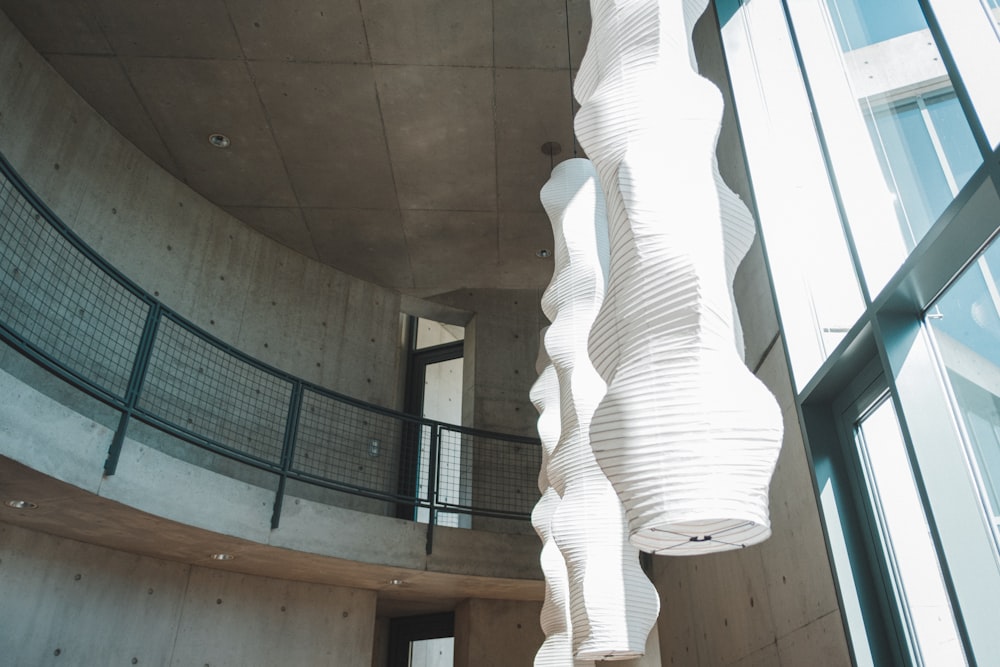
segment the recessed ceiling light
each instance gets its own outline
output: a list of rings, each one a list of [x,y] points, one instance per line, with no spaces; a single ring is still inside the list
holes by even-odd
[[[5,502],[6,505],[14,509],[35,509],[39,506],[34,503],[29,501],[16,499],[12,499]]]
[[[396,578],[392,578],[394,579],[389,579],[388,582],[390,585],[397,586],[404,584],[404,580]]]
[[[543,248],[536,251],[536,256],[540,258],[548,258],[551,254],[549,250]]]
[[[229,561],[235,558],[232,554],[224,553],[214,553],[210,556],[213,560],[222,561]]]
[[[231,144],[229,137],[220,133],[213,133],[209,135],[208,140],[211,145],[217,148],[228,148]]]

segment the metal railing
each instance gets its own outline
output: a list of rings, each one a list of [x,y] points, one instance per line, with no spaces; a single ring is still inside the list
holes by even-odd
[[[135,419],[191,444],[278,476],[271,524],[277,528],[288,479],[381,502],[380,507],[429,522],[429,530],[443,515],[453,525],[467,525],[469,515],[526,520],[538,496],[536,480],[542,454],[537,440],[476,430],[423,419],[352,399],[283,372],[246,355],[179,316],[129,280],[78,238],[30,189],[0,155],[0,338],[57,376],[121,413],[104,466],[106,475],[114,474],[130,421]]]

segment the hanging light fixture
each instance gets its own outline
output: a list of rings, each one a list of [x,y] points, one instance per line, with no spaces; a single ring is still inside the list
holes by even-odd
[[[558,442],[548,457],[546,473],[549,482],[560,497],[551,518],[551,535],[564,559],[567,571],[573,653],[575,660],[621,659],[643,655],[648,634],[655,623],[659,608],[658,594],[640,568],[637,549],[628,542],[624,511],[611,484],[596,462],[589,440],[590,420],[605,391],[605,384],[594,368],[587,353],[588,332],[603,299],[608,248],[604,202],[593,166],[588,160],[574,158],[556,165],[540,196],[552,224],[554,239],[554,274],[542,300],[542,309],[552,323],[544,335],[544,346],[558,377],[561,426]]]
[[[568,576],[564,558],[551,536],[551,518],[561,498],[549,482],[548,469],[551,453],[558,442],[561,428],[560,422],[558,377],[545,349],[544,338],[547,328],[542,330],[536,367],[538,378],[530,390],[530,398],[539,414],[537,425],[542,445],[542,462],[538,482],[539,490],[542,494],[531,515],[532,524],[542,543],[540,562],[545,580],[545,595],[539,622],[546,638],[535,656],[534,667],[563,667],[573,663],[568,583]]]
[[[535,656],[534,667],[562,667],[572,662],[572,647],[569,608],[568,578],[565,560],[551,536],[551,518],[560,500],[558,495],[550,485],[545,490],[532,513],[532,523],[543,544],[540,559],[541,568],[546,581],[545,596],[540,616],[540,624],[546,639]]]
[[[748,212],[722,182],[715,161],[715,144],[721,122],[722,98],[717,88],[697,74],[691,38],[694,23],[707,7],[707,0],[591,0],[592,34],[574,89],[581,108],[576,118],[577,137],[595,165],[606,196],[611,250],[607,294],[590,332],[590,357],[609,387],[591,422],[590,437],[596,458],[625,505],[631,543],[647,552],[682,555],[741,548],[769,536],[768,487],[781,443],[781,414],[773,397],[743,364],[732,299],[732,277],[747,247]]]

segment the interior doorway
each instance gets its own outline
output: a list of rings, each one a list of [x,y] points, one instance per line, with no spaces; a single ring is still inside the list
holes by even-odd
[[[390,623],[388,657],[388,667],[452,667],[454,663],[454,612],[445,613],[392,619]]]
[[[407,374],[403,412],[448,424],[461,424],[462,408],[464,352],[464,327],[411,316],[406,323]],[[427,498],[429,490],[433,431],[431,427],[412,424],[405,427],[400,452],[399,494]],[[445,503],[461,503],[466,490],[460,437],[441,437],[437,444],[438,500]],[[400,504],[397,511],[399,517],[426,523],[430,521],[429,509]],[[442,514],[435,521],[441,525],[461,526],[469,522],[468,515]]]

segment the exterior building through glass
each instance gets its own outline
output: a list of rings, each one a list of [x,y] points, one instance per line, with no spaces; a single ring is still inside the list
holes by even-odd
[[[858,665],[923,665],[996,664],[1000,643],[993,621],[1000,588],[1000,246],[992,241],[1000,227],[1000,91],[994,76],[1000,64],[1000,7],[995,0],[715,0],[724,48],[764,245],[797,396],[854,660]]]

